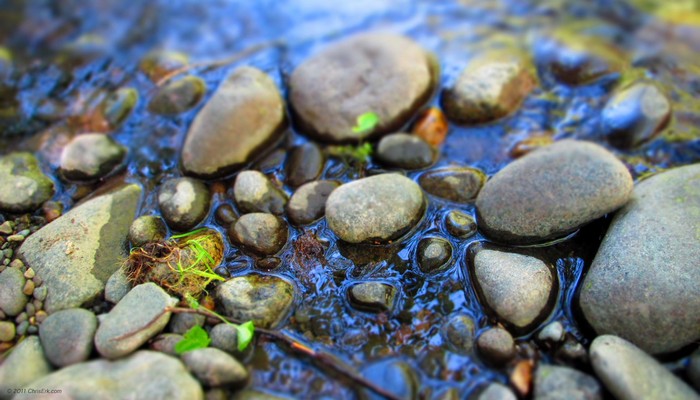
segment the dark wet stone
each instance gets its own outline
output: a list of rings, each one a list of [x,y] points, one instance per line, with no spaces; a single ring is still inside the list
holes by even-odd
[[[265,175],[258,171],[249,170],[238,173],[233,188],[235,201],[239,209],[242,213],[254,213],[258,212],[282,215],[288,199],[286,194],[272,183]]]
[[[232,385],[242,385],[247,381],[249,375],[247,369],[238,361],[230,355],[223,351],[215,348],[202,348],[186,352],[182,356],[182,360],[190,371],[201,382],[210,387],[214,387]]]
[[[497,365],[501,365],[505,364],[514,358],[516,354],[516,350],[513,338],[509,332],[502,328],[494,327],[482,332],[478,338],[476,343],[479,353],[483,356],[485,361]]]
[[[362,310],[374,312],[391,311],[395,303],[398,290],[392,285],[380,282],[363,282],[356,283],[349,287],[347,292],[350,303],[357,308]]]
[[[409,178],[396,174],[383,174],[357,180],[343,185],[332,192],[326,203],[326,219],[330,228],[340,239],[351,243],[374,242],[389,242],[400,238],[418,223],[423,215],[425,204],[423,193],[419,186]]]
[[[449,266],[452,260],[452,246],[449,241],[438,237],[428,237],[420,240],[417,249],[417,257],[418,265],[422,272],[427,273],[432,273],[441,271]]]
[[[41,172],[37,159],[31,153],[18,153],[14,152],[0,157],[0,211],[16,213],[29,212],[35,210],[43,203],[51,198],[54,192],[53,182]]]
[[[325,213],[326,202],[332,191],[339,187],[340,183],[336,181],[326,181],[325,180],[306,183],[298,188],[292,196],[286,208],[287,215],[292,223],[296,225],[307,225],[323,217]]]
[[[8,395],[8,390],[23,388],[47,375],[51,372],[51,366],[45,355],[38,336],[30,335],[16,345],[11,352],[7,353],[6,357],[0,365],[0,398],[4,399],[17,398],[17,396]],[[37,388],[51,387],[56,388],[60,387],[58,384],[54,386],[37,386]]]
[[[150,349],[156,351],[164,353],[173,356],[177,357],[180,355],[176,352],[175,347],[180,341],[184,339],[183,335],[172,333],[162,333],[149,340],[148,345]]]
[[[398,131],[431,94],[438,68],[430,56],[414,42],[405,37],[384,33],[369,33],[357,35],[331,45],[302,64],[292,74],[290,80],[290,96],[291,104],[303,132],[314,135],[318,139],[331,142],[346,142]],[[379,120],[378,126],[366,132],[356,132],[352,130],[357,124],[357,118],[368,112],[377,113]]]
[[[174,298],[170,297],[164,290],[152,282],[148,282],[135,287],[107,314],[101,320],[95,335],[95,347],[102,357],[113,359],[122,357],[131,353],[163,330],[169,321],[171,313],[165,309],[174,306],[178,301]]]
[[[282,148],[277,148],[256,162],[252,165],[251,169],[257,170],[265,174],[271,174],[279,171],[282,166],[287,154],[286,150]]]
[[[550,72],[557,80],[570,85],[583,85],[620,72],[625,68],[626,62],[621,52],[611,44],[600,38],[573,33],[563,29],[537,39],[534,52],[537,63]]]
[[[585,317],[598,334],[614,334],[630,341],[651,354],[670,353],[700,340],[700,256],[700,163],[669,170],[645,180],[638,184],[629,203],[618,212],[610,225],[591,267],[582,283],[580,305]]]
[[[19,249],[19,257],[37,273],[49,291],[44,306],[49,313],[62,309],[79,307],[95,300],[102,292],[109,277],[118,269],[128,255],[127,248],[127,237],[129,228],[136,213],[142,191],[139,185],[131,184],[90,200],[74,208],[28,237]]]
[[[187,76],[176,81],[171,81],[159,88],[153,96],[148,106],[149,111],[155,114],[173,116],[189,110],[197,105],[204,95],[206,91],[206,83],[201,78],[193,76]]]
[[[537,368],[534,379],[534,400],[558,400],[562,399],[579,400],[599,400],[603,398],[602,390],[601,386],[596,379],[589,375],[567,367],[540,364]]]
[[[144,350],[117,360],[100,359],[74,365],[61,369],[34,382],[37,388],[61,388],[61,397],[73,399],[116,399],[137,398],[150,399],[165,398],[175,400],[204,400],[204,395],[201,386],[188,372],[178,359],[158,352]],[[33,399],[49,400],[56,397],[55,393],[41,395],[32,395]]]
[[[556,279],[551,268],[542,261],[530,256],[487,249],[481,249],[476,252],[473,261],[473,277],[481,301],[506,323],[521,331],[541,322],[552,309],[556,295]]]
[[[85,309],[75,308],[56,312],[48,316],[39,327],[39,335],[46,357],[54,366],[63,367],[85,361],[89,358],[93,348],[93,341],[97,326],[97,317],[91,312]]]
[[[700,392],[700,351],[695,351],[691,357],[687,367],[687,373],[688,379],[693,386],[694,386],[696,390]]]
[[[657,86],[651,83],[639,82],[624,88],[615,93],[606,104],[601,114],[602,129],[609,142],[615,146],[623,149],[634,148],[653,137],[667,125],[670,119],[671,111],[671,105],[667,97],[661,92]]]
[[[238,218],[238,215],[232,206],[228,204],[223,204],[218,206],[215,212],[215,217],[216,221],[220,226],[224,227],[228,227],[232,224],[236,222]]]
[[[293,285],[286,280],[276,276],[252,274],[233,278],[219,285],[216,290],[216,297],[224,309],[226,316],[242,321],[252,320],[256,327],[269,328],[276,328],[286,318],[292,309],[295,290]]]
[[[260,259],[256,260],[255,264],[255,268],[262,271],[271,271],[279,268],[283,261],[278,257],[267,257]]]
[[[157,216],[150,215],[146,215],[138,218],[130,225],[128,238],[133,247],[140,247],[146,244],[146,243],[157,242],[164,239],[167,234],[167,228],[163,219]]]
[[[172,316],[168,324],[167,329],[170,332],[183,335],[193,327],[196,326],[203,326],[207,317],[199,314],[179,313]]]
[[[419,169],[428,167],[433,163],[435,155],[433,148],[425,141],[417,136],[405,133],[395,133],[383,137],[379,142],[376,149],[376,156],[379,161],[386,166],[407,169]]]
[[[476,203],[479,219],[479,228],[491,238],[511,244],[531,244],[565,236],[582,226],[624,205],[630,198],[633,186],[632,179],[626,167],[616,157],[601,146],[589,142],[564,140],[528,154],[506,166],[488,181],[478,195]]]
[[[493,121],[516,111],[527,96],[538,84],[535,68],[526,54],[516,49],[503,50],[499,49],[485,52],[473,58],[461,73],[454,85],[445,91],[442,97],[442,105],[448,118],[454,121],[462,123],[480,123]]]
[[[629,342],[613,335],[604,335],[596,338],[592,343],[590,349],[590,355],[591,363],[596,374],[608,390],[618,399],[630,400],[646,398],[651,399],[699,399],[698,394],[689,386],[677,377],[656,360]]]
[[[173,229],[179,231],[189,231],[201,222],[205,218],[209,211],[210,205],[210,194],[209,190],[205,184],[198,180],[184,177],[186,178],[173,178],[166,181],[160,186],[158,194],[158,203],[163,217],[169,226]]]
[[[477,393],[476,397],[470,397],[470,400],[517,400],[517,397],[510,388],[502,384],[493,382],[489,384]]]
[[[478,169],[466,167],[449,167],[447,168],[432,170],[420,176],[419,183],[426,192],[434,196],[460,203],[470,203],[474,201],[482,187],[486,181],[486,175]]]
[[[230,227],[229,232],[229,236],[234,243],[238,243],[250,250],[261,255],[273,255],[280,251],[287,241],[288,235],[288,231],[287,224],[277,217],[271,214],[261,213],[252,213],[241,216],[235,224]]]
[[[285,166],[287,179],[286,183],[290,186],[295,188],[312,181],[319,177],[323,169],[325,162],[325,157],[318,145],[311,142],[309,142],[294,148],[291,152]]]
[[[555,359],[557,362],[578,367],[588,367],[589,363],[588,354],[584,346],[580,343],[572,336],[566,335],[563,344],[555,351]]]
[[[416,399],[418,394],[419,387],[418,380],[416,373],[410,365],[403,361],[392,359],[388,359],[379,361],[364,367],[361,372],[362,376],[379,386],[392,393],[398,398],[407,400]],[[380,400],[384,398],[365,389],[361,391],[361,400]]]
[[[452,210],[445,215],[444,221],[446,229],[452,236],[459,238],[467,238],[473,236],[477,231],[477,225],[473,217],[470,215],[458,210]]]
[[[111,128],[115,128],[122,124],[127,119],[138,102],[139,96],[137,91],[133,88],[121,88],[108,95],[101,105],[101,112]]]
[[[269,76],[257,69],[250,67],[241,67],[228,76],[221,84],[213,96],[197,115],[190,127],[181,154],[183,172],[189,175],[205,178],[213,178],[225,176],[248,164],[266,148],[279,138],[286,121],[284,104],[276,85]]]
[[[27,279],[23,275],[22,271],[19,268],[7,267],[0,274],[0,310],[7,316],[13,317],[21,313],[24,309],[28,301],[28,297],[22,292]]]
[[[469,354],[472,350],[474,344],[475,326],[473,319],[469,316],[464,314],[455,314],[450,317],[442,327],[442,334],[450,349],[461,354]]]
[[[65,179],[73,181],[90,181],[102,178],[108,175],[123,163],[127,153],[127,149],[108,135],[100,133],[90,133],[77,136],[64,148],[61,156],[60,165],[60,173]]]
[[[139,69],[145,74],[154,82],[158,82],[169,73],[174,71],[187,65],[189,61],[189,57],[183,53],[173,51],[161,50],[154,50],[145,55],[139,64]]]

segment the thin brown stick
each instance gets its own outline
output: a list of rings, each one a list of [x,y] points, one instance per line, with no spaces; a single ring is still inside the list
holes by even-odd
[[[172,79],[182,74],[198,68],[213,69],[222,67],[226,65],[231,64],[239,60],[266,48],[281,45],[285,42],[279,40],[270,41],[254,45],[245,49],[224,59],[216,61],[195,63],[183,66],[168,73],[156,82],[156,86],[160,87]]]
[[[358,384],[390,400],[401,400],[398,396],[380,387],[353,371],[351,367],[341,361],[329,356],[328,352],[315,350],[296,340],[292,337],[279,331],[256,327],[254,333],[264,335],[286,344],[296,352],[304,355],[319,363],[331,368],[341,375],[353,382]],[[174,307],[168,307],[164,312],[200,314],[209,317],[221,319],[222,317],[211,312],[204,308],[197,309]],[[228,322],[238,324],[243,322],[231,319],[223,318]]]

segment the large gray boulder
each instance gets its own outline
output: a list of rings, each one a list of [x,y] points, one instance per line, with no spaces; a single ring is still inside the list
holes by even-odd
[[[204,178],[215,178],[227,175],[250,163],[260,151],[277,140],[286,124],[285,106],[277,87],[270,77],[260,70],[250,67],[243,67],[236,70],[224,80],[210,100],[199,112],[190,127],[181,153],[181,164],[184,172],[188,175]]]
[[[19,249],[18,255],[43,281],[49,291],[44,306],[49,313],[62,309],[79,307],[96,299],[104,290],[106,281],[117,270],[128,255],[127,246],[127,237],[130,226],[135,216],[142,191],[139,185],[131,184],[107,194],[91,199],[68,212],[28,237]]]
[[[700,216],[700,163],[670,170],[643,181],[635,188],[633,198],[615,217],[582,284],[580,303],[584,316],[599,334],[612,334],[625,338],[649,353],[655,354],[672,352],[700,340]]]
[[[201,386],[188,372],[178,359],[158,352],[148,351],[139,351],[128,357],[113,361],[102,359],[73,365],[55,372],[31,383],[29,387],[61,390],[60,396],[54,393],[32,394],[22,394],[15,396],[15,399],[134,399],[203,400],[204,396]]]
[[[405,37],[387,33],[368,33],[358,35],[334,44],[315,55],[298,67],[292,74],[290,80],[290,100],[302,131],[322,140],[332,142],[347,142],[397,131],[430,96],[436,81],[438,67],[430,55],[416,43]],[[368,112],[377,113],[379,124],[364,133],[352,129],[357,125],[357,118]]]
[[[506,166],[488,181],[479,193],[476,202],[480,229],[490,237],[499,241],[514,244],[528,244],[546,241],[567,235],[580,227],[617,209],[626,203],[630,197],[633,186],[632,178],[624,164],[603,147],[589,142],[569,140],[564,140],[530,153]]]

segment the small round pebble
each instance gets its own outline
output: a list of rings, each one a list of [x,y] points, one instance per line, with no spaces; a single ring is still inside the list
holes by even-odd
[[[187,231],[193,228],[205,218],[209,210],[210,204],[210,193],[208,188],[200,181],[190,178],[176,178],[165,181],[161,186],[158,195],[158,203],[164,219],[171,228],[180,231]]]
[[[417,259],[420,270],[424,273],[432,273],[441,271],[448,267],[452,259],[452,253],[453,251],[451,243],[443,238],[435,237],[428,237],[420,240],[417,249]]]
[[[477,231],[477,225],[473,217],[470,215],[458,210],[452,210],[445,215],[444,221],[445,227],[449,234],[455,237],[464,239],[473,236]]]
[[[442,328],[442,334],[451,349],[462,354],[467,354],[472,350],[474,341],[475,325],[473,320],[470,316],[462,314],[456,314],[449,318]]]
[[[243,215],[229,230],[229,235],[232,241],[242,245],[246,248],[256,253],[263,255],[272,255],[280,251],[287,241],[288,235],[288,228],[286,223],[274,215],[265,213],[253,213]]]
[[[486,361],[496,365],[501,365],[505,364],[514,358],[516,354],[515,344],[513,338],[509,332],[501,328],[495,327],[485,331],[477,338],[477,348]]]
[[[164,239],[167,234],[167,229],[164,221],[159,216],[145,215],[136,219],[130,227],[128,237],[133,247],[141,247],[147,243],[156,242]]]
[[[105,134],[99,133],[89,133],[80,135],[76,137],[65,147],[61,156],[60,167],[60,172],[66,179],[74,181],[90,181],[104,177],[111,173],[114,169],[122,163],[127,153],[127,149],[118,143],[111,137]]]
[[[0,321],[0,342],[8,342],[14,339],[16,333],[16,329],[15,324],[9,321]]]
[[[434,157],[434,150],[427,142],[418,136],[405,133],[396,133],[385,136],[381,139],[377,145],[376,156],[379,161],[386,166],[407,169],[419,169],[428,167],[433,163]]]

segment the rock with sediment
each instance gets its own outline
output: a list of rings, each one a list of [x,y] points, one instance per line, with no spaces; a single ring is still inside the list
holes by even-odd
[[[630,201],[613,219],[593,262],[582,284],[580,303],[583,314],[598,334],[613,334],[630,341],[651,354],[671,353],[700,340],[700,255],[700,163],[669,170],[647,179],[638,184]]]
[[[116,141],[110,136],[100,133],[90,133],[77,136],[65,147],[61,155],[60,164],[60,172],[63,177],[71,181],[91,181],[105,177],[109,174],[124,161],[127,153],[127,149]]]
[[[0,211],[18,213],[33,211],[43,203],[51,198],[54,192],[54,184],[46,175],[41,172],[38,161],[34,155],[27,153],[11,153],[0,157]]]
[[[233,187],[234,197],[237,205],[241,213],[269,213],[277,215],[283,214],[285,206],[288,200],[287,194],[277,187],[262,173],[258,171],[249,170],[240,172],[237,176]]]
[[[413,114],[431,95],[436,79],[438,67],[430,55],[417,44],[408,38],[390,33],[368,33],[354,36],[331,45],[302,64],[292,73],[290,80],[290,101],[302,131],[324,141],[335,143],[353,141],[397,131],[404,125]],[[378,116],[379,124],[366,131],[360,132],[355,129],[358,117],[371,111]]]
[[[632,177],[624,164],[605,148],[590,142],[570,140],[564,140],[530,153],[506,166],[488,181],[479,193],[476,202],[480,229],[490,238],[510,244],[531,244],[563,237],[590,222],[620,208],[629,200],[633,187]]]
[[[333,191],[341,185],[336,181],[330,181],[322,180],[307,183],[299,187],[292,196],[286,207],[286,212],[291,222],[296,225],[307,225],[323,217],[325,213],[325,207],[327,199]]]
[[[102,293],[109,278],[119,267],[128,255],[127,246],[127,234],[136,212],[142,191],[139,185],[131,184],[87,201],[58,218],[28,237],[19,249],[18,255],[42,280],[48,291],[44,306],[49,313],[62,309],[79,307],[93,301]]]
[[[234,243],[242,245],[245,248],[260,255],[273,255],[279,252],[283,248],[287,241],[288,235],[288,228],[286,223],[278,217],[274,215],[265,213],[252,213],[241,216],[229,229],[229,236]]]
[[[279,139],[281,133],[286,124],[285,106],[277,87],[271,78],[260,70],[250,67],[243,67],[236,70],[225,79],[208,102],[199,112],[190,126],[181,154],[181,165],[185,174],[208,179],[226,176],[252,162],[258,154]]]
[[[240,321],[253,320],[255,327],[272,328],[278,327],[291,311],[293,304],[295,290],[293,284],[282,278],[272,275],[263,275],[253,274],[233,278],[219,285],[216,291],[216,297],[224,309],[226,315]]]
[[[162,184],[158,192],[158,204],[164,219],[171,228],[178,231],[187,231],[192,229],[204,219],[209,212],[210,204],[210,194],[209,190],[205,184],[195,179],[185,177],[169,179]]]

